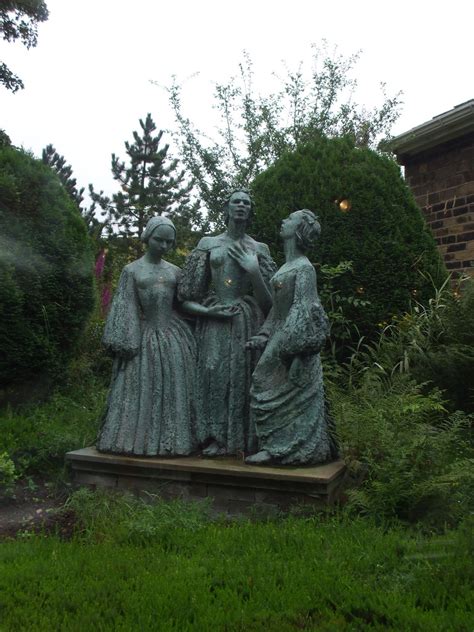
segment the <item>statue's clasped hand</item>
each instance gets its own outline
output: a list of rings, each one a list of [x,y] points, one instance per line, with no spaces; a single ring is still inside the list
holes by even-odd
[[[259,265],[258,258],[255,252],[249,251],[243,244],[237,243],[230,248],[229,247],[228,253],[231,258],[238,263],[240,267],[248,273],[251,273],[259,269]]]
[[[217,304],[211,306],[207,308],[207,316],[212,317],[219,318],[223,318],[225,319],[234,317],[239,310],[238,305],[231,305]]]

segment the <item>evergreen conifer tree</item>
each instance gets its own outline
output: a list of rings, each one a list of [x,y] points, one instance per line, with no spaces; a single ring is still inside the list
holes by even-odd
[[[51,143],[42,151],[42,162],[50,167],[55,171],[68,194],[78,207],[86,223],[89,235],[96,238],[100,237],[103,228],[108,224],[108,220],[99,219],[97,216],[97,202],[93,199],[92,204],[87,208],[83,206],[84,198],[84,187],[78,188],[76,179],[73,175],[72,165],[68,165],[64,156],[60,155]]]
[[[109,199],[97,193],[90,187],[91,198],[103,209],[109,209],[111,217],[111,225],[110,230],[124,237],[139,236],[143,231],[147,222],[152,216],[166,214],[178,222],[185,220],[190,225],[198,219],[198,209],[191,204],[190,195],[192,188],[192,182],[187,180],[184,170],[179,170],[177,160],[168,158],[169,144],[161,145],[163,130],[156,132],[157,128],[149,112],[144,120],[140,119],[140,132],[133,132],[134,143],[125,142],[128,164],[112,153],[112,173],[114,178],[120,185],[121,190]]]
[[[83,196],[84,188],[77,189],[77,180],[73,176],[72,166],[68,165],[64,156],[60,155],[52,144],[49,144],[43,149],[42,156],[43,163],[51,167],[57,174],[66,190],[79,207],[80,209],[84,198]]]

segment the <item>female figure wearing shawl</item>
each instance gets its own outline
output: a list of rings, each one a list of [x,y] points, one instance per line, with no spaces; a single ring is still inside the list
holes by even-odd
[[[113,373],[107,407],[96,448],[104,452],[145,456],[190,454],[196,447],[194,428],[193,397],[196,354],[194,338],[188,325],[179,317],[174,307],[175,292],[181,270],[161,257],[175,245],[176,233],[173,223],[165,217],[153,217],[148,223],[141,239],[147,244],[147,251],[143,257],[124,267],[105,328],[103,343],[114,356]]]
[[[195,333],[198,349],[196,396],[197,434],[205,456],[215,456],[254,451],[256,444],[255,430],[250,421],[249,393],[252,373],[256,363],[256,355],[245,352],[245,342],[258,331],[271,306],[269,282],[276,268],[266,245],[255,241],[245,233],[252,217],[253,207],[248,191],[236,190],[228,197],[224,209],[227,230],[220,235],[201,239],[197,247],[187,259],[179,285],[178,294],[185,310],[198,315]]]

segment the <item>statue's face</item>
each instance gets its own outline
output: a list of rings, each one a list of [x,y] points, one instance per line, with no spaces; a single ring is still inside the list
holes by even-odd
[[[238,191],[233,193],[228,202],[228,218],[238,222],[247,222],[250,216],[251,210],[251,201],[249,196],[244,191]]]
[[[157,227],[153,232],[148,241],[148,248],[153,255],[157,256],[161,256],[165,254],[173,248],[175,239],[175,232],[171,226],[164,224]]]
[[[302,219],[302,215],[301,211],[295,211],[282,221],[280,233],[280,236],[284,239],[290,238],[294,236]]]

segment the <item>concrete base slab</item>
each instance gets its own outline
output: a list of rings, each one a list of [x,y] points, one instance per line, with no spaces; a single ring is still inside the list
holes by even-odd
[[[145,492],[157,494],[167,499],[179,497],[191,500],[212,499],[214,508],[232,515],[251,512],[270,513],[277,511],[286,511],[297,505],[326,505],[334,503],[345,472],[345,464],[341,461],[307,467],[275,467],[247,465],[236,457],[225,457],[214,459],[195,457],[135,457],[100,453],[93,446],[67,453],[65,458],[72,468],[75,482],[80,485],[128,490],[138,494]]]

